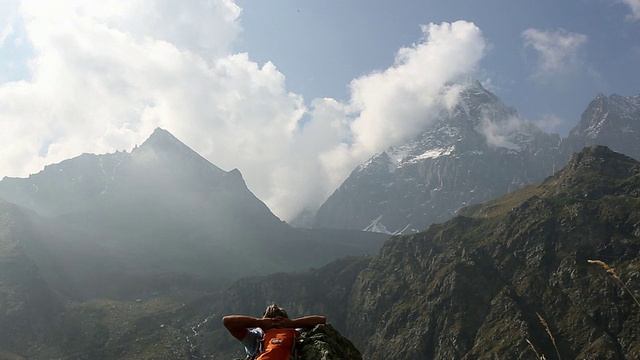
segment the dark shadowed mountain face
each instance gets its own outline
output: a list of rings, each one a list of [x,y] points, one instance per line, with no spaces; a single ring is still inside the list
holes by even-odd
[[[210,163],[164,130],[158,128],[147,141],[129,153],[123,152],[104,155],[85,154],[58,164],[48,166],[41,172],[25,179],[5,178],[0,183],[0,197],[43,216],[34,217],[34,225],[42,236],[44,245],[55,260],[47,260],[47,264],[59,263],[65,275],[56,275],[60,288],[68,289],[67,295],[77,298],[100,296],[134,296],[140,292],[153,292],[151,283],[184,283],[181,274],[219,282],[251,275],[319,266],[340,256],[365,254],[377,251],[385,236],[372,237],[338,232],[326,237],[315,231],[293,229],[274,215],[266,206],[249,191],[238,170],[224,171]]]
[[[425,229],[428,225],[449,219],[462,207],[493,199],[508,192],[543,179],[554,172],[555,156],[560,140],[559,136],[546,134],[533,125],[519,119],[515,111],[505,106],[497,97],[486,90],[478,83],[472,83],[460,95],[460,101],[452,112],[445,112],[423,133],[413,141],[401,146],[391,148],[359,166],[322,206],[317,213],[314,227],[360,229],[390,233],[410,233]]]
[[[623,359],[640,358],[640,341],[636,331],[640,325],[640,306],[632,297],[640,288],[640,210],[640,162],[602,147],[591,147],[574,156],[568,166],[542,183],[530,186],[493,201],[464,209],[460,215],[445,223],[431,226],[426,232],[391,238],[356,280],[348,310],[348,333],[367,359],[539,359],[534,350],[548,358],[556,358],[556,350],[562,359]],[[593,259],[602,260],[614,267],[624,287],[601,266],[587,262]],[[546,323],[556,342],[554,346],[542,321]]]
[[[452,113],[445,113],[414,141],[388,149],[355,169],[345,181],[317,212],[314,227],[358,229],[388,233],[411,233],[451,218],[463,207],[490,200],[514,190],[542,180],[565,165],[573,153],[592,145],[603,145],[640,160],[640,95],[630,97],[598,95],[589,105],[580,122],[562,142],[559,136],[547,134],[518,117],[514,110],[505,106],[497,97],[481,87],[479,83],[474,83],[461,93],[459,102]]]
[[[49,287],[36,264],[29,256],[32,249],[38,247],[37,238],[33,233],[27,216],[16,206],[0,200],[0,358],[20,359],[8,349],[14,348],[15,343],[28,344],[33,348],[37,348],[53,357],[60,353],[60,348],[55,348],[57,343],[60,339],[54,330],[56,326],[62,319],[63,303],[57,294]]]

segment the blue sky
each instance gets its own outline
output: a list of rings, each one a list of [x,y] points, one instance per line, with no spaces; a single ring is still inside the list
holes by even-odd
[[[0,7],[0,176],[28,176],[51,164],[85,153],[109,153],[118,150],[128,151],[145,140],[157,126],[164,128],[225,171],[238,167],[251,190],[279,216],[288,221],[303,209],[316,209],[358,165],[391,145],[402,143],[427,126],[441,110],[455,104],[460,86],[443,93],[442,85],[475,76],[509,106],[515,107],[523,119],[534,122],[544,129],[565,136],[597,93],[628,95],[640,94],[640,0],[508,1],[403,1],[185,0],[3,0]]]

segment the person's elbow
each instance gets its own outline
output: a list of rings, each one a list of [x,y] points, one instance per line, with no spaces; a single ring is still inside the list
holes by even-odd
[[[229,329],[233,327],[232,323],[233,321],[232,317],[230,316],[223,316],[222,318],[222,322],[225,327],[225,328]]]
[[[238,316],[229,315],[222,318],[222,322],[224,326],[230,334],[241,342],[249,330],[243,326],[238,322]]]
[[[313,319],[312,322],[313,323],[315,324],[313,325],[326,324],[326,320],[327,321],[325,316],[318,315],[314,315],[312,319]]]

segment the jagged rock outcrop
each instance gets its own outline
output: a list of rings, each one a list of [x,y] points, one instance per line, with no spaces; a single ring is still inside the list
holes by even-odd
[[[445,223],[431,226],[426,232],[392,238],[357,279],[349,305],[347,333],[367,359],[539,359],[534,350],[548,358],[556,358],[556,352],[564,359],[621,359],[640,358],[640,341],[636,331],[640,326],[640,308],[633,298],[640,286],[640,162],[602,147],[591,147],[574,156],[568,166],[543,182],[512,193],[499,199],[463,210],[460,215]],[[599,266],[587,262],[591,259],[599,259],[612,265],[630,293]]]
[[[302,334],[301,339],[300,355],[303,360],[362,360],[362,356],[350,340],[341,335],[338,331],[329,325],[319,325],[309,331]]]

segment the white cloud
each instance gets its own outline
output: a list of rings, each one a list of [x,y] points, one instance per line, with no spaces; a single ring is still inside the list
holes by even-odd
[[[631,14],[628,16],[633,20],[640,20],[640,0],[623,0],[623,2],[629,6],[631,10]]]
[[[579,51],[588,40],[586,35],[568,32],[564,29],[550,30],[542,30],[530,28],[522,32],[522,36],[526,47],[532,47],[538,55],[538,62],[535,76],[539,78],[544,78],[557,75],[570,70],[583,66],[582,62],[579,56]]]
[[[529,126],[526,122],[516,116],[512,116],[506,119],[499,121],[497,121],[488,116],[483,117],[477,131],[483,134],[488,144],[497,147],[502,147],[512,149],[518,149],[518,146],[510,140],[515,134],[522,131],[524,127]]]
[[[345,103],[330,99],[312,99],[308,109],[302,96],[286,91],[284,75],[271,63],[258,65],[245,53],[232,54],[230,48],[241,30],[239,23],[240,10],[232,1],[80,1],[25,1],[19,13],[33,56],[28,65],[31,72],[29,80],[0,83],[0,162],[1,176],[23,176],[40,171],[44,165],[61,161],[85,152],[100,153],[129,150],[146,139],[157,126],[163,127],[215,164],[227,170],[239,167],[251,190],[282,218],[289,219],[306,207],[317,207],[361,161],[414,133],[429,122],[433,113],[455,100],[454,93],[441,94],[442,85],[473,72],[483,55],[485,44],[479,29],[468,21],[424,26],[424,37],[418,44],[399,51],[394,65],[387,69],[355,79],[351,85],[351,100]]]
[[[181,50],[187,50],[204,57],[225,56],[240,30],[238,20],[241,10],[233,1],[227,0],[204,1],[142,0],[131,0],[127,1],[115,0],[96,1],[74,0],[60,0],[54,1],[34,0],[21,2],[25,15],[32,19],[31,30],[73,30],[66,26],[64,20],[83,22],[88,26],[105,27],[120,31],[139,41],[149,38],[170,43]]]
[[[422,27],[424,37],[421,43],[398,51],[394,67],[356,79],[351,84],[351,106],[360,113],[351,126],[356,139],[355,149],[369,153],[383,149],[406,139],[425,127],[438,111],[444,107],[441,91],[445,83],[459,80],[473,72],[484,53],[485,43],[480,31],[473,23],[459,21],[454,23],[432,24]]]
[[[179,135],[187,142],[206,149],[206,141],[201,140],[201,133],[226,134],[234,138],[257,123],[234,125],[233,121],[247,118],[255,122],[286,118],[299,113],[300,99],[285,92],[283,76],[270,63],[260,68],[244,54],[229,55],[228,49],[240,29],[237,19],[240,10],[227,1],[180,2],[62,1],[24,1],[21,14],[25,32],[35,55],[30,61],[31,81],[11,82],[0,85],[0,124],[4,130],[0,135],[3,145],[0,151],[4,163],[2,175],[23,176],[40,170],[43,164],[55,162],[87,152],[101,153],[131,148],[149,135],[155,127],[162,126]],[[180,27],[187,33],[174,35],[171,28],[176,16],[186,24],[195,19],[204,24]],[[232,141],[221,135],[212,135],[208,142],[223,146]],[[153,11],[145,12],[144,4],[152,5]],[[260,114],[248,114],[250,108]],[[219,165],[233,167],[227,163]]]
[[[558,130],[558,128],[566,124],[568,121],[556,115],[552,114],[543,114],[540,119],[534,122],[539,128],[548,133],[556,133]]]

